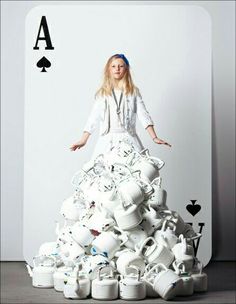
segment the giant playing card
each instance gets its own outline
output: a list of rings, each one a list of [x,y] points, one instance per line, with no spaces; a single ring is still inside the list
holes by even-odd
[[[124,53],[130,61],[131,71],[135,84],[139,87],[148,110],[153,118],[158,136],[165,139],[172,144],[172,148],[155,144],[140,124],[136,127],[145,147],[149,149],[151,154],[165,161],[165,166],[161,169],[162,185],[167,193],[167,205],[171,210],[175,210],[202,235],[201,239],[195,241],[195,254],[206,266],[211,256],[211,26],[209,16],[202,8],[193,6],[161,6],[157,4],[147,5],[141,2],[137,4],[102,4],[91,2],[87,4],[39,6],[30,11],[26,19],[25,68],[25,159],[24,192],[24,256],[29,264],[43,242],[55,240],[55,221],[60,221],[60,208],[63,200],[74,191],[70,182],[73,175],[91,156],[98,133],[93,134],[88,144],[83,149],[72,153],[69,148],[72,143],[79,140],[84,126],[93,104],[95,91],[100,87],[104,65],[108,58],[115,53]]]

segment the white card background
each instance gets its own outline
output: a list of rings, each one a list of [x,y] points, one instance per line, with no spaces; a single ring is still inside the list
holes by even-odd
[[[130,61],[133,78],[140,90],[147,107],[153,118],[158,136],[172,143],[172,148],[154,144],[138,122],[137,130],[145,147],[149,148],[151,154],[165,160],[165,165],[161,171],[163,186],[167,192],[167,204],[169,209],[178,211],[186,222],[193,222],[194,230],[199,231],[198,223],[205,223],[197,257],[206,265],[211,258],[211,27],[209,15],[199,6],[165,6],[137,4],[112,4],[108,5],[91,3],[87,5],[80,4],[67,6],[62,5],[40,6],[30,11],[26,18],[25,71],[25,146],[24,203],[24,256],[27,262],[32,264],[32,257],[37,254],[40,245],[47,241],[55,241],[55,220],[63,222],[59,212],[63,200],[72,194],[74,190],[70,182],[73,175],[91,156],[98,132],[93,135],[86,147],[76,152],[70,152],[69,147],[79,139],[93,103],[95,92],[101,83],[103,68],[108,58],[115,53],[124,53]],[[54,50],[45,50],[45,41],[38,42],[39,50],[33,50],[36,40],[42,15],[46,17]],[[52,64],[47,73],[41,73],[36,63],[43,56],[47,57]],[[185,208],[194,198],[201,207],[201,211],[193,217]]]

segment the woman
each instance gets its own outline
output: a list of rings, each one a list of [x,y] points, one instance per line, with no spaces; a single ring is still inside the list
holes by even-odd
[[[86,145],[89,137],[94,132],[99,122],[100,126],[100,135],[92,157],[93,158],[102,153],[106,153],[121,140],[127,140],[131,142],[137,151],[143,150],[144,148],[136,132],[136,115],[143,126],[148,132],[153,141],[157,144],[164,144],[170,147],[172,146],[162,139],[158,138],[154,129],[154,124],[150,115],[145,106],[138,88],[134,84],[130,72],[130,67],[128,59],[122,54],[115,54],[108,59],[104,71],[104,77],[102,86],[97,92],[95,96],[95,104],[84,128],[84,131],[81,139],[70,147],[71,151],[74,151]]]

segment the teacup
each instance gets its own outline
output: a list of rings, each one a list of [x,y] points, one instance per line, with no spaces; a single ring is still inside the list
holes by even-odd
[[[142,215],[143,219],[140,225],[142,226],[149,236],[152,235],[155,230],[161,227],[164,220],[163,219],[156,211],[154,208],[146,206],[141,206],[140,210],[141,210]]]
[[[163,244],[157,243],[153,237],[149,237],[140,245],[142,246],[136,246],[136,249],[137,253],[145,259],[147,263],[162,263],[168,267],[170,266],[174,259],[174,253],[165,246]]]
[[[98,269],[102,266],[105,266],[110,264],[109,259],[103,255],[99,254],[95,255],[86,255],[81,258],[80,263],[81,261],[83,271],[87,274],[89,279],[92,280],[96,278]]]
[[[124,240],[124,246],[130,249],[135,250],[135,246],[137,246],[143,242],[148,236],[146,231],[142,228],[143,227],[139,225],[134,228],[127,230],[123,231],[120,227],[114,226],[114,228],[117,234],[121,233],[120,234],[120,237],[123,242]]]
[[[114,233],[110,231],[105,231],[103,232],[93,240],[92,245],[91,253],[94,254],[103,254],[109,258],[110,259],[112,259],[117,251],[118,251],[125,242],[120,239],[119,236]]]
[[[201,263],[196,257],[195,260],[195,264],[193,269],[191,275],[193,279],[194,287],[194,292],[203,292],[207,291],[208,285],[208,278],[207,274],[202,271],[203,269],[203,263]]]
[[[107,211],[106,209],[102,208],[102,206],[98,204],[95,209],[94,213],[86,220],[85,219],[84,224],[87,228],[100,232],[105,231],[114,226],[115,225],[115,221],[114,220]]]
[[[162,210],[160,213],[162,217],[166,220],[168,220],[168,225],[175,230],[176,235],[178,236],[183,233],[183,232],[185,228],[185,223],[181,216],[175,211],[167,210]]]
[[[174,245],[176,245],[178,241],[178,237],[175,234],[175,226],[174,229],[171,229],[171,228],[167,226],[168,221],[166,219],[163,223],[161,230],[156,230],[154,233],[154,237],[157,242],[161,242],[170,249],[172,249]]]
[[[134,265],[138,267],[140,270],[141,274],[143,274],[145,269],[145,263],[143,258],[138,255],[137,254],[135,251],[128,249],[122,250],[124,251],[119,252],[119,256],[116,262],[117,270],[118,270],[120,274],[125,275],[129,272],[128,268],[130,265]]]
[[[125,204],[123,201],[120,206],[117,207],[114,211],[114,217],[116,221],[118,226],[123,230],[128,230],[133,228],[137,226],[141,223],[142,219],[142,215],[141,214],[140,209],[137,205],[130,203]]]
[[[77,204],[77,200],[75,198],[73,194],[72,196],[71,196],[65,200],[63,202],[61,207],[60,214],[67,219],[76,221],[80,220],[80,211],[81,213],[80,207],[81,209],[80,205]]]
[[[194,250],[192,246],[188,244],[187,245],[186,239],[182,236],[184,235],[180,235],[179,238],[180,242],[173,246],[172,251],[174,253],[175,259],[177,263],[184,263],[186,271],[188,272],[192,269],[194,261]]]
[[[153,282],[155,275],[155,273],[151,274],[152,276],[151,280],[150,277],[149,279],[150,275],[148,277],[148,274],[152,267],[153,267],[157,264],[155,263],[150,263],[146,265],[145,270],[143,276],[143,280],[145,281],[146,285],[146,289],[147,297],[156,297],[154,298],[160,297],[158,293],[153,289],[153,284],[150,283]]]
[[[177,263],[175,260],[172,265],[175,270],[175,271],[182,279],[183,283],[182,287],[179,291],[177,295],[182,296],[188,296],[193,294],[194,290],[194,283],[193,279],[189,273],[187,271],[186,273],[185,264],[183,263]]]
[[[90,245],[93,240],[95,237],[91,232],[90,228],[89,230],[85,225],[82,225],[78,222],[71,227],[71,235],[74,240],[81,246],[84,248]]]
[[[155,178],[159,177],[159,171],[164,165],[164,161],[161,160],[155,157],[150,156],[150,155],[147,149],[140,153],[140,155],[141,157],[137,159],[138,160],[134,163],[133,168],[135,170],[140,170],[141,172],[141,178],[147,180],[145,181],[152,182]]]
[[[172,270],[167,268],[164,264],[160,263],[158,263],[150,269],[148,273],[146,274],[145,279],[147,281],[152,285],[154,290],[165,300],[169,300],[175,297],[178,293],[181,288],[183,283],[181,278],[173,271]]]

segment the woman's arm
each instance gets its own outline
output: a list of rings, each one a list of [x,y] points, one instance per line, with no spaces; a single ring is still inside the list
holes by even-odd
[[[170,148],[171,146],[171,145],[163,140],[157,137],[155,130],[153,125],[149,125],[146,129],[148,132],[150,136],[153,140],[155,143],[160,144],[164,144],[169,146]]]
[[[157,137],[156,133],[154,129],[154,124],[152,119],[148,111],[147,110],[145,105],[142,99],[140,92],[139,92],[136,99],[137,103],[137,115],[143,126],[148,132],[151,137],[155,143],[160,144],[164,144],[169,146],[170,148],[171,146],[171,145],[163,140]]]
[[[73,144],[70,148],[71,151],[76,151],[74,150],[79,149],[85,145],[86,145],[88,139],[91,134],[89,132],[85,131],[84,131],[81,138],[77,143]]]
[[[90,136],[95,130],[99,121],[100,113],[100,106],[101,101],[98,99],[96,99],[91,112],[88,118],[84,128],[83,131],[83,133],[79,141],[72,145],[70,148],[71,151],[76,151],[74,150],[79,149],[84,146],[85,146]]]

